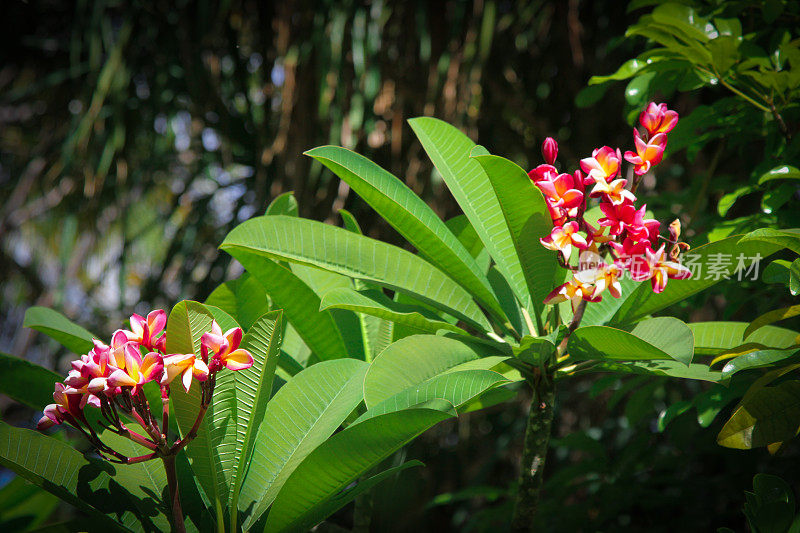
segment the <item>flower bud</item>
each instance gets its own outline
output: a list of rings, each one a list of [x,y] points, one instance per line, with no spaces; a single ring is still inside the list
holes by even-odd
[[[556,160],[558,152],[558,145],[554,138],[548,136],[544,141],[542,145],[542,154],[546,163],[550,165],[554,164]]]

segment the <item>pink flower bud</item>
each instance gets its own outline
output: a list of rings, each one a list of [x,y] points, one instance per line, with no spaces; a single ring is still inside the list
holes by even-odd
[[[548,136],[544,141],[542,145],[542,154],[546,163],[550,165],[554,164],[556,160],[558,152],[558,145],[554,138]]]

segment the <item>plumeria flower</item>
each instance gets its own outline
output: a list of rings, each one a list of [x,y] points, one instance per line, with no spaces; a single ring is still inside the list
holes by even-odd
[[[98,407],[100,406],[99,399],[93,395],[71,391],[62,383],[56,383],[53,395],[55,403],[47,405],[43,412],[44,416],[39,421],[37,425],[38,429],[45,429],[56,424],[60,424],[71,417],[79,421],[85,422],[85,418],[83,414],[83,408],[88,404]]]
[[[592,157],[581,159],[580,166],[587,176],[583,183],[587,185],[601,181],[608,182],[612,180],[619,174],[620,170],[621,157],[619,149],[615,150],[608,146],[596,149],[592,153]]]
[[[568,263],[573,247],[573,246],[581,250],[587,249],[588,245],[586,239],[578,233],[579,227],[578,222],[572,221],[560,226],[554,227],[550,235],[539,240],[543,246],[551,250],[560,251]]]
[[[558,152],[558,145],[554,138],[548,136],[542,144],[542,154],[546,163],[550,165],[554,164],[556,160]]]
[[[619,205],[626,202],[635,202],[636,196],[629,190],[625,189],[628,180],[623,179],[617,179],[610,182],[603,181],[603,180],[597,182],[589,197],[595,197],[604,196],[608,201],[614,205]]]
[[[644,227],[644,221],[645,205],[637,210],[631,202],[627,202],[617,205],[603,202],[599,207],[605,216],[598,220],[598,224],[603,227],[609,227],[609,234],[612,236],[619,235],[628,228],[635,228]]]
[[[668,260],[665,251],[665,245],[663,245],[655,252],[649,249],[645,251],[646,279],[651,279],[652,288],[655,293],[661,293],[665,289],[668,279],[676,279],[680,280],[690,278],[692,274],[691,270],[677,262]]]
[[[665,134],[672,130],[677,124],[679,116],[677,112],[668,109],[666,104],[657,104],[652,101],[640,115],[639,119],[640,123],[648,132],[651,136],[662,133]]]
[[[243,332],[241,328],[237,327],[230,329],[223,334],[215,319],[212,323],[212,331],[204,334],[201,338],[201,352],[204,359],[208,358],[209,353],[214,353],[209,364],[210,371],[215,372],[224,367],[234,371],[246,369],[253,365],[253,357],[247,350],[239,348],[242,338]]]
[[[634,140],[636,149],[636,153],[629,151],[625,151],[625,160],[635,165],[634,169],[635,175],[642,175],[649,171],[651,167],[661,162],[667,141],[666,133],[658,133],[652,137],[646,142],[642,139],[638,131],[634,129]]]
[[[528,175],[532,181],[537,182],[544,180],[551,181],[559,174],[556,168],[550,164],[544,164],[540,165],[528,172]]]
[[[138,349],[132,343],[125,345],[125,368],[114,370],[107,380],[109,386],[114,387],[132,387],[132,394],[136,394],[141,387],[146,383],[161,380],[164,368],[164,364],[161,355],[155,352],[149,352],[143,359]]]
[[[554,289],[544,300],[544,305],[555,304],[569,300],[572,302],[573,307],[577,305],[582,299],[591,302],[600,301],[600,298],[594,298],[595,287],[593,285],[581,282],[575,276],[571,280]]]
[[[200,358],[192,354],[174,354],[163,357],[164,372],[161,381],[161,385],[168,385],[179,375],[181,375],[181,381],[186,392],[188,393],[190,389],[193,377],[200,381],[207,381],[209,374],[209,369],[206,363]]]
[[[150,350],[156,350],[163,351],[165,342],[165,335],[157,337],[165,328],[167,320],[166,314],[164,310],[154,310],[149,313],[146,318],[134,313],[130,318],[131,331],[125,330],[121,330],[126,334],[128,341],[135,342],[144,346]]]
[[[576,216],[569,212],[574,210],[577,215],[577,208],[582,205],[584,201],[584,197],[582,184],[576,184],[574,176],[570,174],[564,173],[558,175],[552,181],[544,180],[535,183],[545,196],[550,206],[563,208],[568,211],[569,216]]]
[[[604,235],[605,227],[601,226],[595,228],[588,222],[584,221],[587,233],[587,241],[593,244],[601,244],[613,241],[613,237],[609,235]]]

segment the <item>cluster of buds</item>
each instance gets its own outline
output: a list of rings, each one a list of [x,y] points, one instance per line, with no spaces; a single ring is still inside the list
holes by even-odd
[[[545,163],[529,171],[529,176],[544,195],[554,226],[551,235],[541,239],[542,245],[559,253],[559,263],[574,273],[571,279],[551,292],[545,299],[546,305],[571,300],[574,307],[582,300],[593,302],[600,301],[606,290],[615,298],[620,296],[621,286],[619,280],[627,271],[635,282],[650,280],[655,293],[663,292],[668,279],[687,279],[692,273],[680,263],[679,254],[689,247],[680,241],[680,224],[677,219],[670,226],[670,235],[668,239],[659,235],[660,224],[657,220],[645,218],[645,204],[637,209],[635,192],[643,175],[662,160],[667,141],[667,133],[677,125],[678,115],[664,104],[650,103],[638,118],[645,134],[633,129],[636,152],[626,151],[623,158],[633,165],[634,178],[629,187],[628,180],[621,177],[622,157],[620,150],[605,146],[594,150],[591,157],[580,160],[580,168],[572,173],[559,173],[555,166],[558,150],[555,139],[547,138],[541,147]],[[584,219],[589,198],[598,198],[603,217],[598,220],[596,228]],[[576,266],[569,261],[576,250],[580,256]],[[610,254],[610,263],[603,258]]]
[[[224,368],[240,370],[252,367],[253,358],[247,350],[239,348],[242,337],[242,329],[237,327],[223,333],[215,320],[210,331],[201,336],[201,354],[166,354],[166,313],[162,310],[154,310],[145,317],[134,314],[130,319],[131,330],[119,329],[113,335],[109,345],[94,338],[92,350],[71,363],[72,368],[63,383],[56,383],[53,396],[55,403],[48,405],[37,427],[43,429],[66,422],[81,432],[104,459],[119,463],[133,463],[175,454],[194,438],[212,398],[217,372]],[[168,441],[170,383],[178,376],[187,394],[196,378],[201,388],[201,398],[197,417],[193,429],[182,438],[172,443]],[[126,437],[151,450],[150,454],[129,458],[104,443],[86,417],[85,410],[87,406],[98,408],[101,415],[98,423],[105,429]],[[162,415],[160,426],[143,391],[143,385],[153,381],[160,386]],[[131,420],[143,429],[145,434],[137,433],[125,424]]]

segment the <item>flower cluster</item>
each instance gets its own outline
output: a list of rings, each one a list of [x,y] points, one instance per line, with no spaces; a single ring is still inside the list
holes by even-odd
[[[249,352],[239,347],[242,337],[242,328],[233,328],[223,334],[216,321],[212,321],[211,330],[201,336],[201,354],[166,354],[166,332],[167,316],[163,310],[154,310],[145,317],[134,314],[130,319],[131,330],[120,329],[113,333],[110,345],[94,338],[92,350],[71,363],[72,368],[63,383],[56,383],[53,396],[55,403],[47,405],[38,426],[40,430],[66,422],[82,432],[102,456],[114,462],[131,463],[176,453],[195,436],[191,432],[172,445],[167,443],[170,384],[179,375],[181,384],[188,393],[195,378],[201,384],[201,398],[195,432],[211,400],[215,383],[215,374],[222,369],[240,370],[252,367],[253,359]],[[85,411],[86,406],[98,408],[102,417],[99,423],[103,428],[127,437],[154,452],[138,458],[128,458],[104,444],[87,418]],[[153,381],[159,385],[162,399],[162,423],[160,427],[143,392],[143,385]],[[126,427],[126,419],[136,422],[145,431],[145,436]]]
[[[555,165],[559,147],[554,139],[548,137],[541,146],[545,162],[530,171],[529,176],[544,195],[554,226],[551,235],[541,239],[542,245],[559,253],[559,262],[574,273],[571,279],[551,292],[544,301],[549,304],[570,300],[576,305],[582,300],[593,302],[600,301],[606,289],[613,297],[619,297],[621,289],[620,278],[627,271],[635,281],[650,280],[654,292],[663,292],[668,279],[685,279],[691,276],[690,270],[680,264],[679,254],[689,246],[679,241],[680,225],[678,219],[670,225],[669,240],[660,236],[660,222],[645,217],[646,204],[637,209],[635,191],[642,176],[661,161],[667,141],[667,133],[677,125],[678,115],[664,104],[650,103],[638,118],[645,134],[634,128],[633,132],[636,151],[625,151],[624,160],[632,164],[634,177],[630,186],[621,173],[623,157],[620,150],[605,146],[595,149],[591,156],[580,160],[580,169],[571,174],[558,172]],[[597,228],[583,218],[590,198],[599,198],[599,208],[604,216],[597,221]],[[580,256],[576,266],[571,259],[575,249]],[[610,261],[603,259],[608,253]]]

